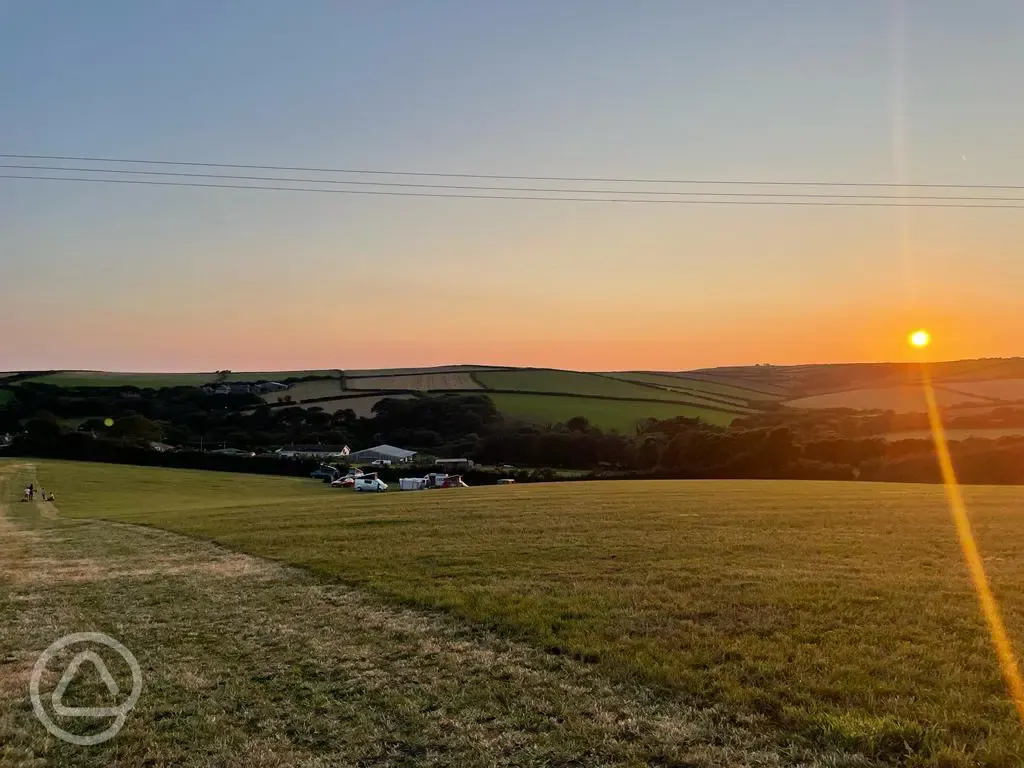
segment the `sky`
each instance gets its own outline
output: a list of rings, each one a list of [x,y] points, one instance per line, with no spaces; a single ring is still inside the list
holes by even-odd
[[[421,3],[323,2],[0,0],[0,153],[520,176],[1023,185],[1024,5],[1017,0],[859,0],[855,3],[742,0],[433,0]],[[233,370],[356,368],[471,363],[609,370],[910,359],[905,334],[918,326],[933,331],[935,357],[1015,356],[1023,352],[1024,216],[1012,210],[647,204],[418,198],[0,179],[0,369]],[[505,182],[400,177],[399,181],[500,184]],[[977,195],[979,191],[915,190],[920,193]],[[0,169],[0,174],[47,175],[24,169]],[[1023,198],[1024,189],[988,193]]]

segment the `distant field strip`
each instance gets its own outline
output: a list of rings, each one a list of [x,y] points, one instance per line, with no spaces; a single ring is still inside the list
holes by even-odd
[[[223,377],[224,381],[231,382],[280,381],[290,378],[300,378],[310,376],[330,377],[335,379],[340,378],[341,372],[336,369],[323,369],[319,370],[303,370],[260,372],[232,372]]]
[[[557,370],[535,369],[523,369],[514,371],[480,372],[475,374],[476,379],[488,389],[509,392],[556,394],[561,393],[584,396],[624,398],[643,400],[686,400],[680,394],[657,388],[624,381],[606,375]]]
[[[805,481],[651,481],[545,484],[361,497],[332,491],[310,481],[154,469],[45,462],[39,469],[40,484],[57,490],[63,514],[159,526],[334,577],[401,604],[439,609],[480,626],[495,627],[540,649],[588,662],[600,673],[647,683],[734,714],[736,723],[753,716],[793,737],[789,744],[866,753],[876,764],[906,768],[1019,768],[1024,735],[1006,694],[940,487]],[[1020,649],[1024,636],[1024,489],[1020,488],[965,488],[978,542],[1011,636]],[[639,765],[744,765],[728,759],[692,762],[654,761]],[[273,608],[257,626],[277,625]],[[800,765],[796,757],[762,766]],[[273,650],[284,654],[301,633]]]
[[[972,381],[962,380],[954,382],[950,381],[936,382],[936,387],[969,395],[982,398],[990,398],[1003,401],[1015,401],[1024,400],[1024,378],[1007,378],[981,381]]]
[[[706,387],[702,387],[703,382],[691,382],[683,381],[670,375],[639,372],[627,372],[623,373],[609,373],[604,375],[619,380],[667,389],[685,396],[686,398],[718,405],[727,405],[744,408],[749,408],[752,404],[767,398],[759,393],[747,392],[743,397],[714,391]]]
[[[351,390],[413,390],[420,391],[481,389],[480,385],[469,372],[439,372],[385,376],[360,377],[350,376],[346,378],[346,387]]]
[[[46,383],[61,386],[112,387],[133,386],[143,388],[158,388],[180,386],[200,386],[218,381],[237,382],[267,380],[279,381],[288,378],[314,375],[340,377],[339,371],[326,370],[311,370],[305,371],[251,372],[235,372],[222,376],[212,372],[206,373],[128,373],[93,371],[64,371],[28,379],[32,382]]]
[[[46,383],[60,386],[105,387],[114,387],[133,386],[141,388],[158,388],[178,386],[201,386],[216,380],[214,373],[125,373],[82,371],[65,371],[30,379],[29,382]]]
[[[346,376],[356,378],[364,378],[372,376],[379,376],[386,377],[406,375],[444,373],[456,373],[495,370],[505,370],[506,368],[501,366],[455,365],[447,366],[433,366],[406,368],[378,369],[349,369],[344,371]]]
[[[269,403],[275,403],[289,396],[294,402],[302,402],[309,399],[322,398],[342,395],[344,391],[341,386],[340,379],[329,379],[295,383],[286,390],[278,392],[272,392],[262,395],[263,400]]]
[[[1002,379],[1024,379],[1024,358],[1013,358],[1000,360],[972,360],[940,363],[936,363],[931,366],[934,380],[938,383],[958,381],[970,381]]]
[[[614,429],[625,434],[633,434],[636,424],[648,418],[667,419],[683,416],[691,418],[699,418],[709,423],[727,427],[739,414],[693,405],[664,402],[657,400],[620,400],[548,394],[508,393],[486,392],[500,412],[509,416],[538,424],[563,423],[576,416],[584,416],[593,424],[603,429]]]
[[[889,387],[854,390],[812,396],[789,401],[785,404],[797,408],[840,408],[886,410],[898,412],[925,412],[926,406],[922,386],[907,385]],[[963,403],[985,405],[979,398],[946,390],[936,386],[936,397],[940,406],[950,406]]]
[[[686,386],[715,393],[750,399],[775,400],[789,396],[789,390],[754,381],[749,382],[733,377],[728,378],[687,372],[676,374],[665,374],[680,381]]]

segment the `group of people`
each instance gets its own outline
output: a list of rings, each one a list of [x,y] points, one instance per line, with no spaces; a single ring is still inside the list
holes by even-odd
[[[30,483],[24,490],[24,494],[23,501],[31,501],[35,499],[36,495],[36,489],[34,483]],[[51,502],[55,501],[55,497],[52,492],[48,494],[43,488],[39,488],[38,491],[42,501],[46,501]]]

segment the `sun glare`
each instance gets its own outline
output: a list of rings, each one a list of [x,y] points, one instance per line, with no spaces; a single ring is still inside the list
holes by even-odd
[[[931,336],[928,331],[921,329],[911,333],[909,337],[909,341],[912,346],[918,348],[924,348],[930,345],[931,340]]]

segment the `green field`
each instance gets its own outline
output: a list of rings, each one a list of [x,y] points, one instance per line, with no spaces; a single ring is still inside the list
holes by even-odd
[[[211,373],[121,373],[78,371],[67,371],[29,379],[30,382],[52,384],[60,386],[111,387],[133,386],[143,388],[157,388],[179,386],[200,386],[215,380],[215,375]]]
[[[648,418],[668,419],[680,416],[702,419],[707,422],[724,426],[729,424],[739,415],[709,408],[654,401],[626,401],[551,395],[500,393],[487,393],[498,409],[507,416],[538,424],[563,423],[576,416],[584,416],[594,425],[606,430],[614,429],[624,434],[633,434],[636,424]]]
[[[607,376],[621,380],[642,382],[662,387],[667,387],[688,397],[712,397],[716,401],[745,407],[762,400],[770,400],[771,396],[758,392],[702,381],[681,379],[668,374],[641,372],[608,373]],[[728,392],[735,389],[735,393]]]
[[[0,389],[0,406],[5,404],[14,398],[14,394],[12,391],[4,389]]]
[[[695,707],[688,696],[655,689],[628,675],[606,676],[592,665],[509,637],[509,632],[442,612],[405,607],[330,578],[154,528],[69,517],[50,503],[18,503],[21,485],[39,477],[33,465],[13,463],[0,463],[0,766],[203,768],[323,768],[330,766],[502,768],[658,766],[705,768],[864,768],[872,764],[848,750],[785,742],[763,717],[739,717],[724,708]],[[63,634],[84,630],[104,632],[125,644],[139,660],[143,693],[117,737],[100,745],[82,748],[53,739],[40,724],[29,701],[29,677],[40,652]],[[287,493],[257,482],[251,495],[244,480],[224,483],[204,475],[185,475],[170,488],[148,482],[133,487],[160,496],[167,509],[199,509],[213,502],[249,512],[264,494],[282,505],[297,504],[310,493],[310,483],[290,484]],[[69,686],[63,700],[83,706],[118,703],[86,665]],[[60,483],[57,492],[88,493],[64,467],[45,468],[44,478]],[[71,654],[69,650],[55,659],[42,679],[44,708]],[[101,729],[107,723],[56,716],[61,726],[77,734]],[[128,671],[117,655],[101,653],[119,684],[129,685]],[[137,469],[97,478],[134,486]]]
[[[749,385],[743,380],[727,379],[707,374],[660,374],[675,380],[682,386],[711,393],[752,400],[776,400],[784,396],[785,391],[768,384],[763,384],[755,380],[751,381]]]
[[[232,382],[267,380],[278,380],[286,378],[316,375],[340,377],[338,370],[308,370],[303,371],[251,372],[232,372],[222,377],[213,372],[205,373],[125,373],[94,371],[65,371],[29,379],[32,382],[52,384],[62,386],[112,387],[131,386],[143,388],[156,388],[180,386],[199,386],[221,380]]]
[[[308,481],[48,462],[39,468],[40,482],[58,492],[62,514],[153,525],[299,566],[362,587],[395,603],[439,609],[476,625],[491,626],[540,648],[587,662],[612,679],[638,681],[661,694],[725,708],[736,717],[763,717],[763,731],[790,745],[865,752],[880,764],[945,768],[1020,766],[1024,737],[1005,693],[940,487],[781,481],[611,482],[499,487],[365,497],[333,491]],[[982,552],[1011,634],[1019,642],[1024,636],[1022,489],[973,487],[965,490]]]
[[[310,376],[316,376],[336,378],[340,378],[340,371],[336,369],[321,369],[315,370],[271,371],[267,372],[231,372],[223,377],[223,381],[234,382],[248,382],[264,380],[273,381],[279,381],[289,378],[298,378]]]
[[[527,393],[565,393],[588,396],[659,400],[675,400],[686,399],[683,395],[623,381],[604,375],[569,371],[538,369],[520,369],[522,370],[479,372],[474,374],[476,379],[488,389],[511,390]]]

